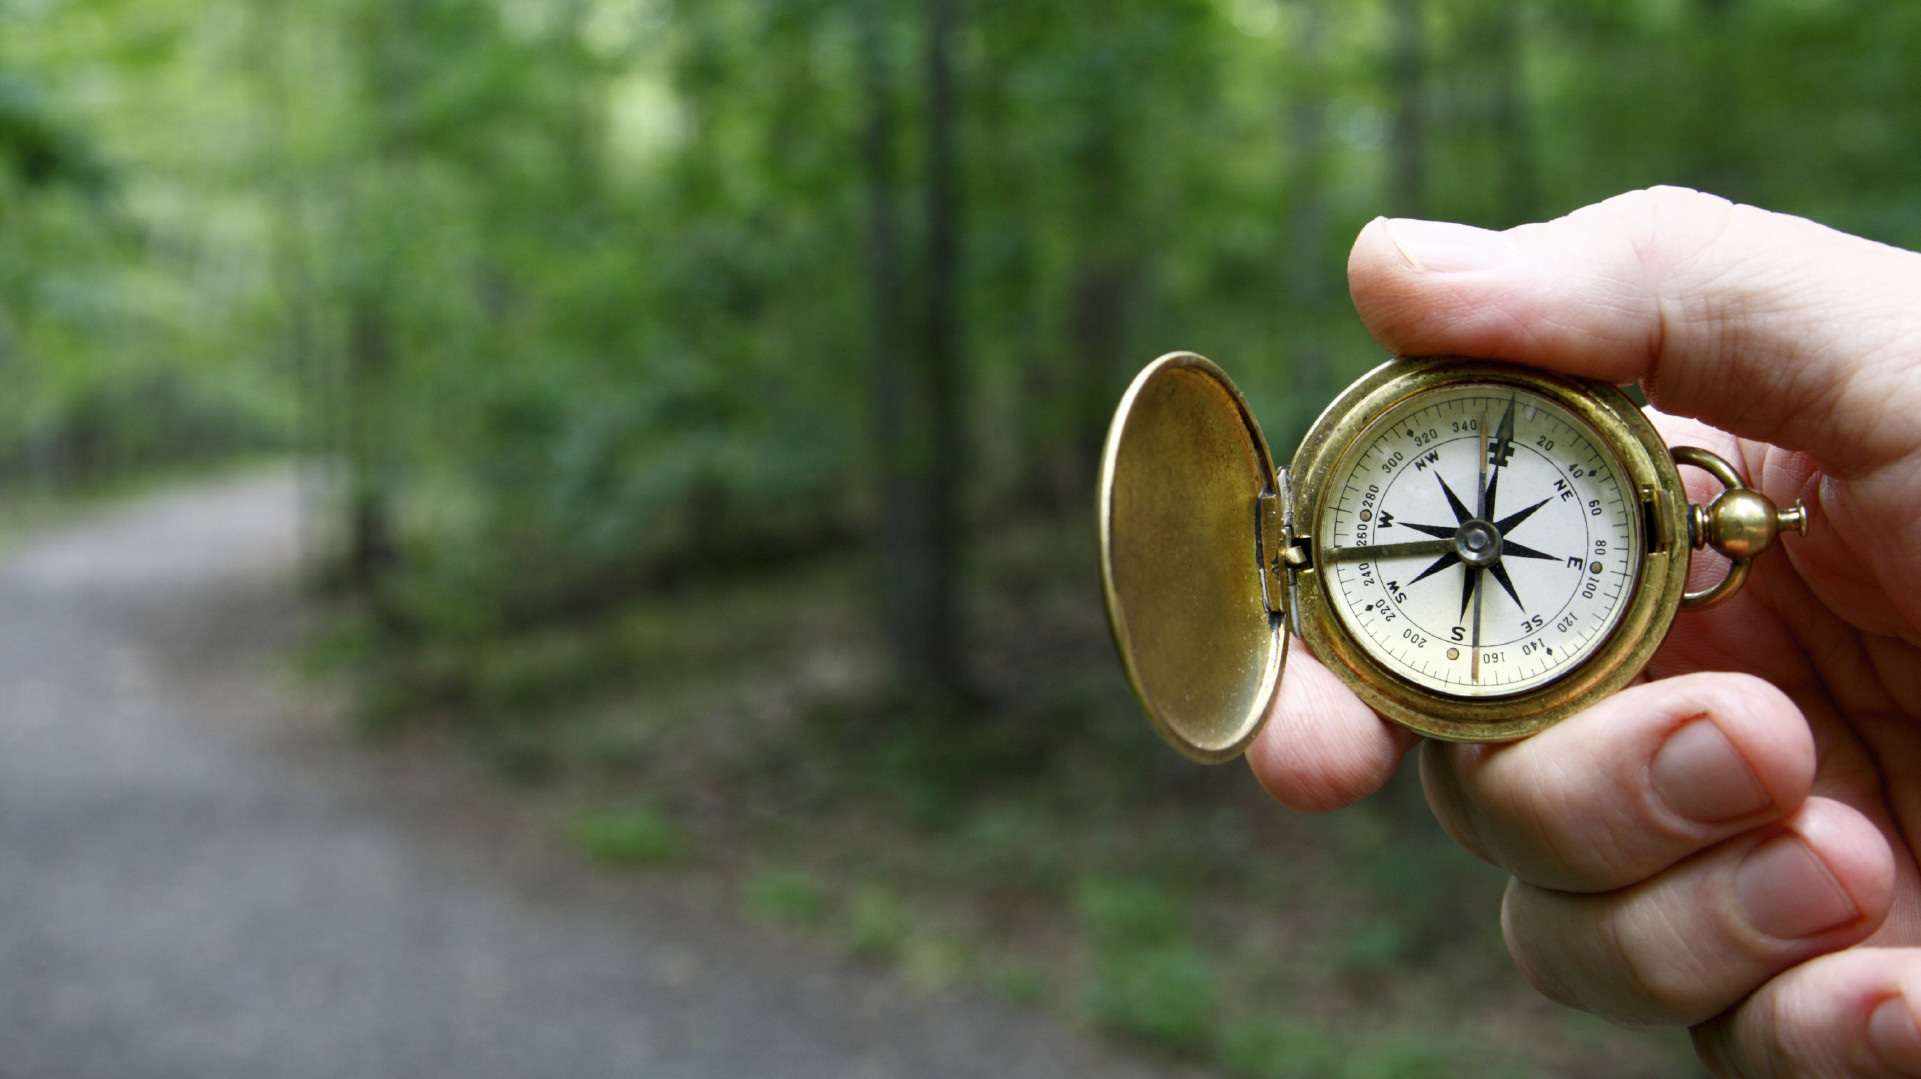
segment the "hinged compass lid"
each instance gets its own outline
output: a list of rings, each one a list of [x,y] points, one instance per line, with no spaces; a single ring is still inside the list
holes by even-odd
[[[1133,689],[1159,731],[1185,755],[1210,763],[1239,754],[1257,733],[1282,672],[1288,642],[1286,580],[1282,566],[1288,514],[1271,453],[1245,399],[1217,366],[1192,353],[1172,353],[1157,360],[1138,375],[1119,404],[1103,453],[1099,515],[1103,585],[1110,625]]]

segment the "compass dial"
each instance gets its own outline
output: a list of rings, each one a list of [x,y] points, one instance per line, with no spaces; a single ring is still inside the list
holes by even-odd
[[[1629,604],[1644,551],[1639,504],[1619,460],[1587,425],[1549,399],[1513,386],[1467,383],[1414,395],[1368,427],[1334,471],[1316,528],[1327,599],[1348,633],[1387,671],[1421,688],[1462,697],[1498,697],[1531,691],[1575,669],[1609,638]]]

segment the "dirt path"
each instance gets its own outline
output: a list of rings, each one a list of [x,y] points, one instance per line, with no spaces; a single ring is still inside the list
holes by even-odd
[[[296,493],[288,476],[264,476],[160,495],[43,535],[0,564],[0,1075],[61,1077],[386,1076],[910,1077],[1143,1076],[1162,1074],[1066,1030],[961,994],[925,996],[734,917],[735,902],[691,876],[670,881],[595,871],[566,854],[524,798],[503,793],[458,756],[427,747],[367,748],[290,685],[282,658],[299,628],[290,580],[296,553]]]

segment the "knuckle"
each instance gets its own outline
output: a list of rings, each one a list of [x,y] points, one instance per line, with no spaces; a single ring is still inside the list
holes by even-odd
[[[1502,900],[1500,922],[1504,943],[1517,969],[1534,989],[1549,1000],[1570,1007],[1580,1007],[1579,1000],[1572,994],[1564,992],[1559,979],[1550,976],[1551,966],[1540,953],[1537,934],[1531,931],[1531,918],[1527,910],[1531,887],[1518,879],[1510,879]]]
[[[1601,921],[1600,935],[1617,985],[1626,990],[1617,999],[1615,1013],[1604,1016],[1625,1025],[1642,1026],[1691,1025],[1704,1021],[1723,1009],[1727,1003],[1718,991],[1724,964],[1718,957],[1703,954],[1703,936],[1689,918],[1678,918],[1663,904],[1642,900],[1611,907]]]
[[[1786,1004],[1780,994],[1763,990],[1739,1005],[1694,1026],[1690,1031],[1694,1049],[1707,1071],[1718,1079],[1807,1079],[1814,1077],[1861,1074],[1856,1070],[1837,1063],[1811,1035],[1802,1017]]]
[[[1651,388],[1657,388],[1661,357],[1678,347],[1693,353],[1727,346],[1733,324],[1713,282],[1739,265],[1741,260],[1722,257],[1727,236],[1738,228],[1741,207],[1717,196],[1682,187],[1661,186],[1627,192],[1579,211],[1573,217],[1592,213],[1583,226],[1601,233],[1609,242],[1622,246],[1621,264],[1631,270],[1627,290],[1648,315],[1647,354],[1654,363],[1647,380]]]
[[[1482,838],[1476,806],[1464,787],[1455,756],[1463,750],[1456,744],[1430,740],[1423,744],[1419,760],[1422,786],[1431,810],[1437,821],[1452,840],[1475,856],[1491,862],[1497,861]]]
[[[1507,810],[1508,833],[1517,840],[1512,858],[1534,882],[1574,892],[1593,892],[1630,883],[1644,874],[1644,869],[1622,844],[1618,801],[1590,787],[1597,777],[1568,774],[1558,759],[1530,772],[1520,798]]]
[[[1711,1018],[1733,1002],[1728,993],[1725,957],[1714,954],[1714,946],[1687,911],[1674,911],[1648,898],[1617,895],[1586,896],[1552,891],[1517,881],[1511,884],[1503,903],[1502,930],[1511,956],[1527,980],[1546,997],[1624,1026],[1639,1028],[1696,1024]]]
[[[1672,838],[1651,844],[1650,836],[1662,834],[1661,821],[1649,812],[1633,768],[1597,767],[1589,754],[1514,754],[1474,778],[1472,815],[1478,848],[1484,856],[1533,884],[1568,892],[1589,893],[1629,886],[1671,859]]]

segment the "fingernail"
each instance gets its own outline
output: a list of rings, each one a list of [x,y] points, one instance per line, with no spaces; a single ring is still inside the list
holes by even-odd
[[[1675,730],[1654,755],[1650,767],[1650,782],[1657,795],[1675,812],[1686,819],[1704,823],[1714,823],[1741,818],[1768,808],[1773,801],[1750,765],[1713,721],[1702,717]]]
[[[1462,272],[1492,269],[1510,260],[1517,250],[1511,238],[1503,233],[1450,222],[1382,218],[1383,223],[1389,236],[1410,267],[1419,272]]]
[[[1917,1030],[1911,1009],[1903,995],[1896,995],[1882,1002],[1871,1013],[1868,1026],[1869,1043],[1884,1067],[1896,1074],[1921,1076],[1921,1030]]]
[[[1748,854],[1736,871],[1736,895],[1751,925],[1764,934],[1782,940],[1798,940],[1826,932],[1861,918],[1855,903],[1803,838],[1791,832],[1764,842]]]

